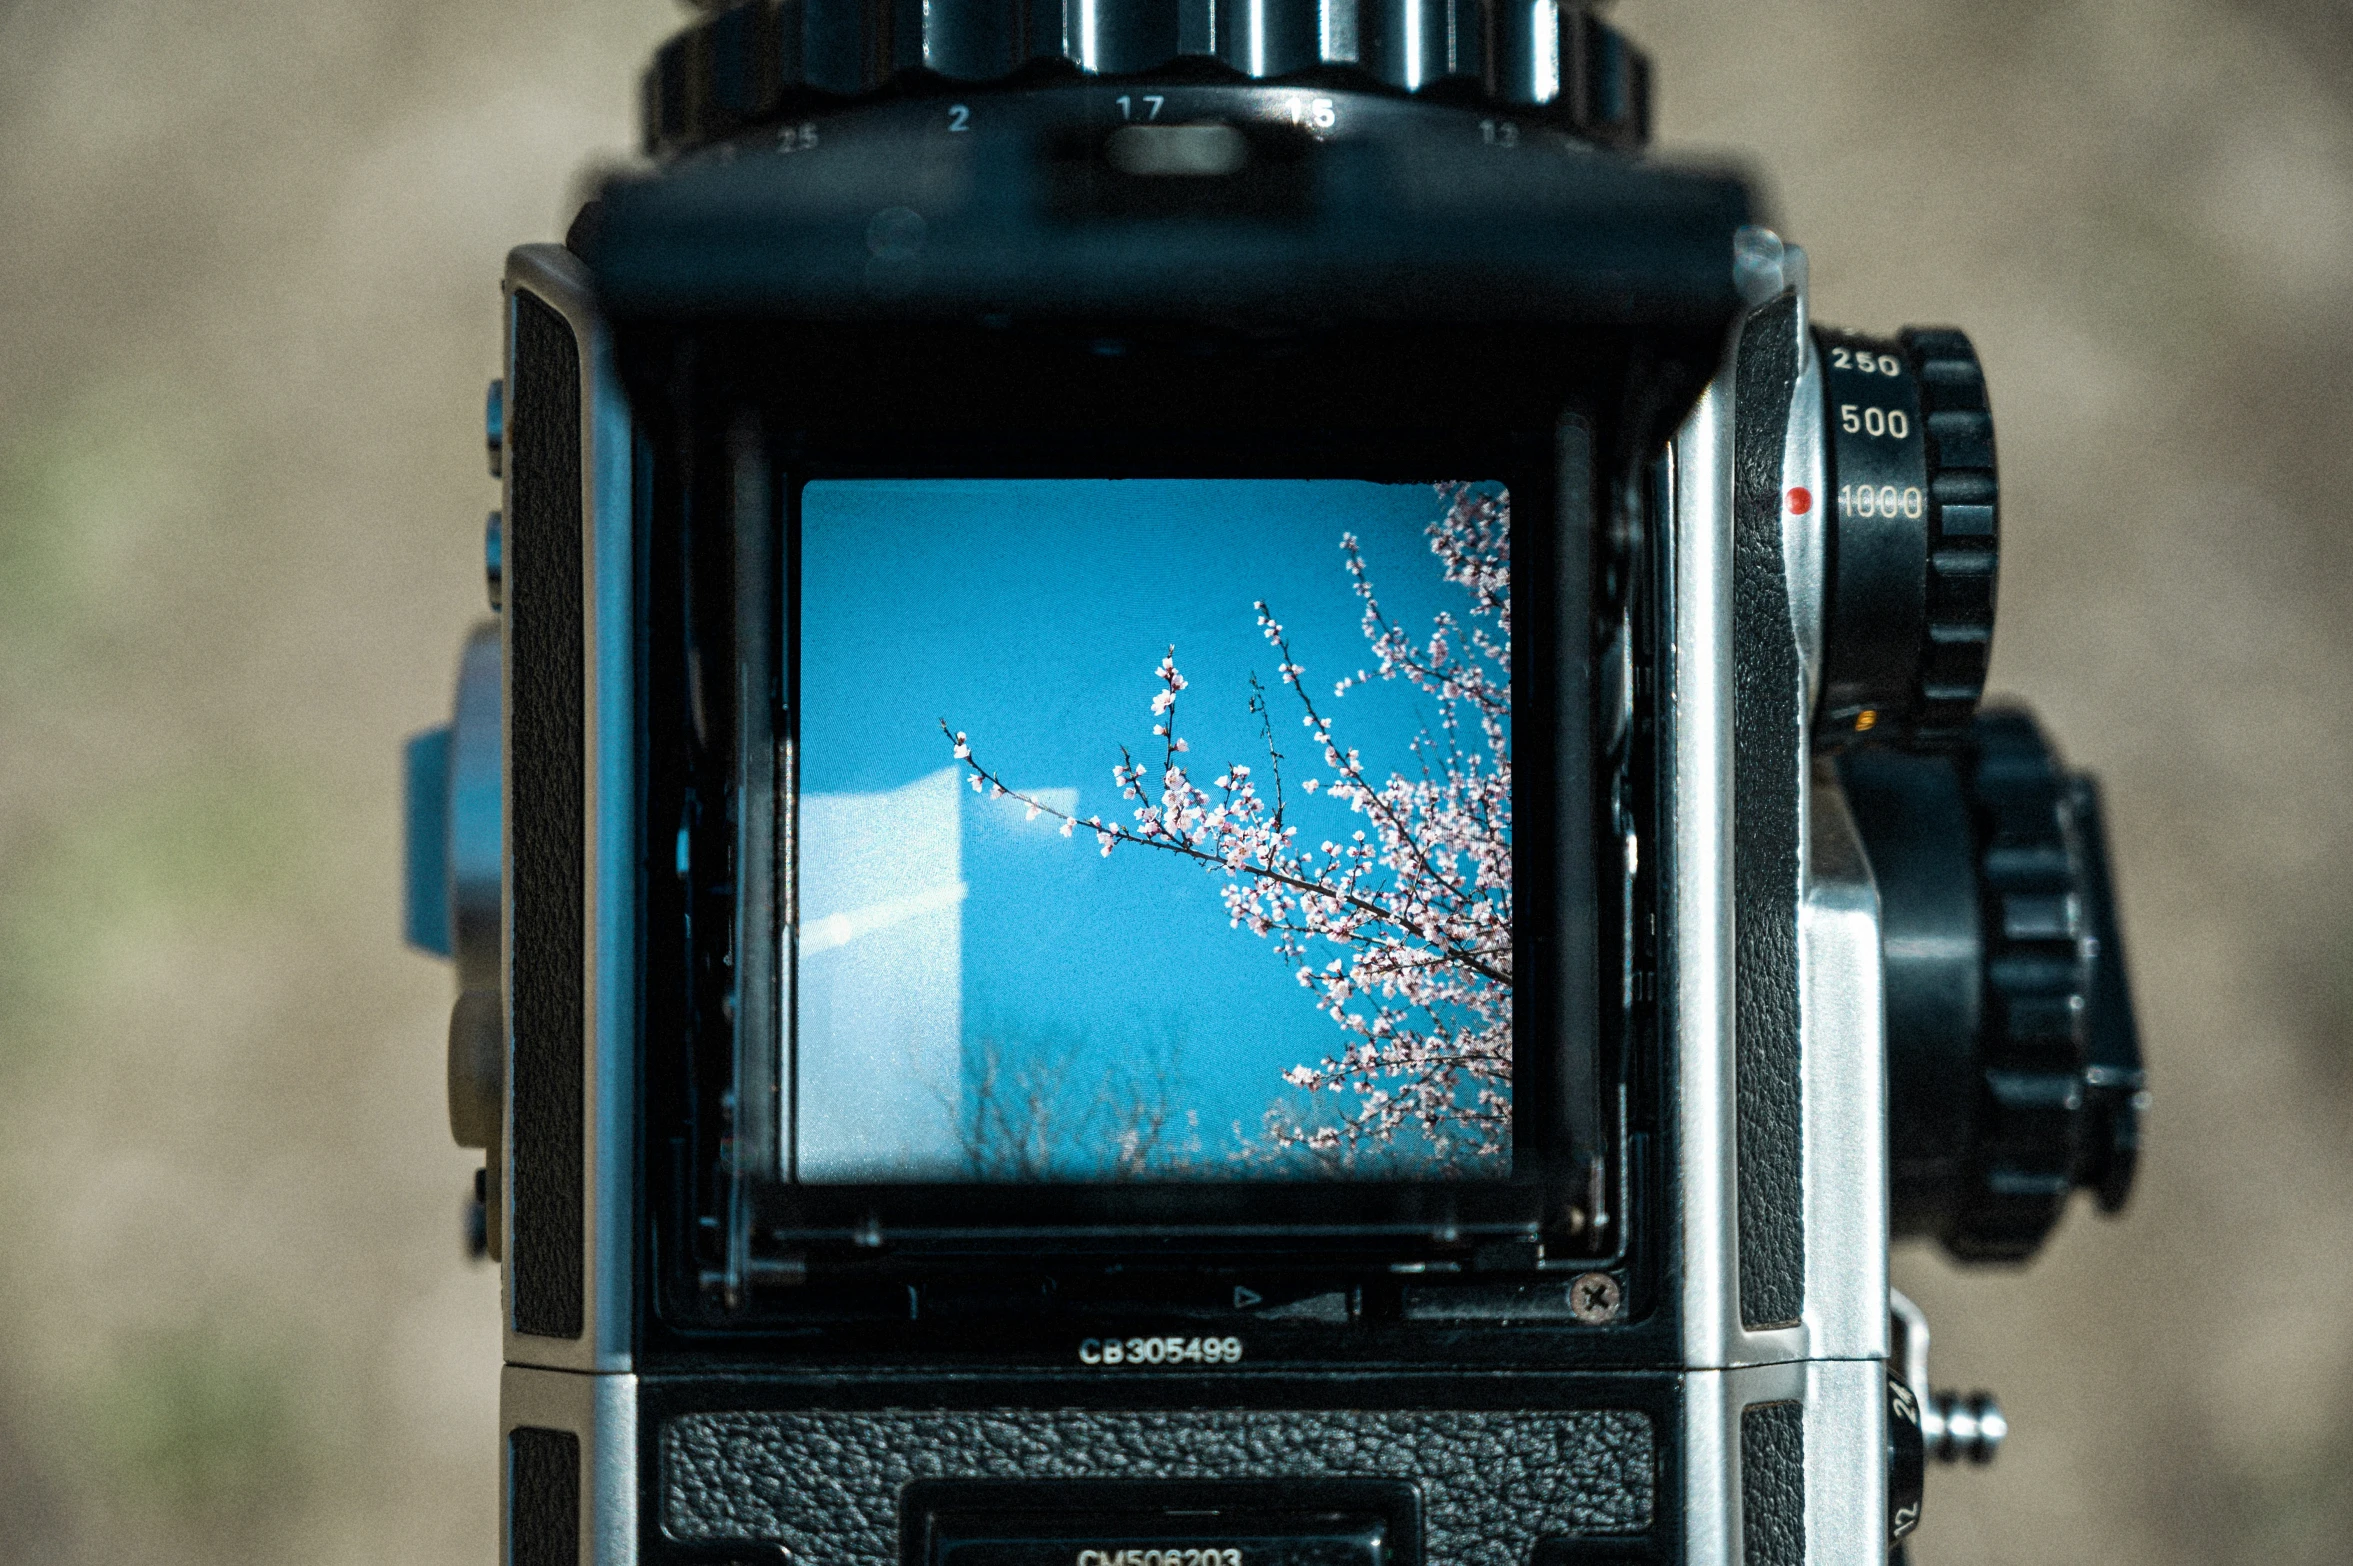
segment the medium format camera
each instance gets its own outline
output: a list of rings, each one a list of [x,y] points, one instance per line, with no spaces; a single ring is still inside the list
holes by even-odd
[[[561,245],[514,250],[488,442],[505,494],[487,534],[492,620],[466,644],[452,725],[411,742],[411,939],[456,958],[449,1109],[458,1142],[483,1149],[474,1241],[503,1265],[502,1521],[513,1566],[800,1561],[805,1566],[1539,1566],[1878,1562],[1916,1525],[1927,1458],[1990,1455],[1999,1409],[1929,1388],[1924,1322],[1887,1284],[1891,1235],[1993,1263],[2032,1256],[2078,1186],[2115,1211],[2132,1179],[2142,1082],[2095,793],[2018,709],[1983,708],[2001,511],[1986,380],[1960,331],[1855,335],[1810,319],[1804,255],[1763,227],[1739,177],[1646,157],[1650,69],[1617,32],[1569,0],[760,0],[707,9],[645,77],[646,167],[606,178]]]

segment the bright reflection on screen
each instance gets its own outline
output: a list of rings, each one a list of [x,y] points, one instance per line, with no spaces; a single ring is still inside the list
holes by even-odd
[[[813,482],[802,492],[797,665],[797,930],[788,931],[792,1177],[806,1182],[1370,1178],[1508,1175],[1511,1139],[1511,814],[1508,501],[1498,485],[1410,486],[1347,481],[869,481]]]

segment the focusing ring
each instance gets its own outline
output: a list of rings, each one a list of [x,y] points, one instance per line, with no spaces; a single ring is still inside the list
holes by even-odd
[[[1049,0],[740,0],[717,9],[660,47],[644,82],[644,133],[649,154],[675,154],[846,100],[888,92],[937,93],[976,85],[1177,71],[1248,85],[1305,76],[1337,86],[1456,98],[1530,114],[1602,146],[1633,149],[1648,141],[1649,63],[1623,36],[1573,0]]]

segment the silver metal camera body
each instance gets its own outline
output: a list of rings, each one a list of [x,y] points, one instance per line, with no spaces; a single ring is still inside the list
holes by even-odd
[[[505,374],[492,396],[491,459],[506,488],[488,549],[499,642],[470,643],[452,736],[411,751],[413,939],[455,952],[463,991],[451,1028],[452,1129],[486,1153],[480,1238],[503,1268],[503,1558],[520,1565],[803,1560],[834,1566],[1382,1566],[1693,1562],[1770,1566],[1881,1561],[1920,1519],[1926,1329],[1888,1287],[1890,1228],[1980,1255],[2029,1253],[2075,1186],[2128,1187],[2138,1073],[2090,787],[2051,764],[1999,795],[2000,745],[1970,727],[1990,633],[1995,522],[1990,416],[1957,333],[1869,343],[1810,323],[1803,254],[1761,228],[1721,225],[1705,307],[1660,310],[1681,341],[1721,342],[1711,375],[1628,369],[1647,416],[1572,398],[1515,502],[1514,547],[1558,570],[1527,612],[1557,622],[1558,705],[1592,742],[1544,775],[1557,790],[1563,914],[1536,948],[1583,977],[1549,990],[1601,1019],[1541,1037],[1588,1058],[1595,1108],[1563,1113],[1570,1158],[1520,1219],[1488,1216],[1458,1185],[1363,1197],[1368,1241],[1299,1206],[1278,1241],[1161,1218],[927,1232],[883,1191],[862,1223],[779,1222],[793,1197],[745,1151],[797,1105],[752,1094],[793,984],[799,757],[761,707],[794,621],[800,490],[810,467],[772,401],[716,426],[699,393],[649,408],[662,287],[705,323],[730,309],[611,237],[633,221],[748,289],[741,253],[676,225],[715,211],[656,192],[550,245],[508,259]],[[677,592],[662,553],[688,513],[710,517],[735,610],[713,639],[735,670],[679,669],[698,735],[706,691],[739,703],[725,816],[728,967],[718,1156],[681,1129],[674,1039],[695,1029],[665,986],[662,684]],[[1109,149],[1142,103],[1202,98],[1186,125],[1298,119],[1306,159],[1368,107],[1350,94],[1189,84],[1093,88],[1076,117],[1123,176],[1221,179],[1172,152],[1137,175]],[[831,201],[865,212],[861,312],[885,318],[908,291],[913,207],[865,189],[878,143],[844,133]],[[1543,127],[1539,110],[1415,109],[1471,146],[1606,159]],[[1916,864],[1904,778],[1967,803],[1937,866],[1881,888],[1874,863]],[[483,919],[480,807],[491,679],[498,681],[500,919]],[[848,115],[785,121],[757,155],[820,165]],[[1575,12],[1583,98],[1628,56]],[[870,111],[956,137],[976,110],[946,98]],[[1891,1107],[1954,1130],[1925,1162],[1891,1147]],[[730,17],[784,14],[750,5],[690,32],[690,61],[716,72]],[[1961,921],[1927,987],[1908,932]],[[1848,771],[1883,736],[1897,758],[1860,781],[1877,813],[1850,808]],[[774,901],[755,907],[744,866],[774,867]],[[700,158],[714,202],[737,152]],[[677,880],[707,849],[679,826]]]

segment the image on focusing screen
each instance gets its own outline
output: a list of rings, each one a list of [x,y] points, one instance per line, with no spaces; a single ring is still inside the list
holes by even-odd
[[[1499,484],[1396,485],[1346,480],[858,480],[813,482],[802,491],[798,598],[797,932],[788,932],[789,1178],[810,1182],[1508,1177],[1513,1146],[1509,497]]]

